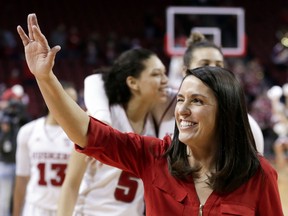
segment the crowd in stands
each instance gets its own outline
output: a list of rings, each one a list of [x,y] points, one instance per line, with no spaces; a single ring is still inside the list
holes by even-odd
[[[68,29],[64,23],[60,23],[50,34],[49,41],[52,45],[60,45],[62,49],[57,57],[55,67],[55,72],[62,80],[66,80],[74,82],[77,89],[82,92],[84,78],[90,74],[92,74],[94,69],[104,66],[110,65],[119,54],[124,51],[132,48],[143,47],[151,49],[159,53],[163,60],[164,64],[168,65],[171,57],[166,55],[158,42],[153,43],[151,38],[160,36],[153,27],[153,24],[147,25],[145,41],[137,38],[121,37],[112,31],[108,38],[103,38],[98,32],[92,32],[85,37],[81,36],[77,27],[73,26]],[[268,155],[272,150],[271,143],[276,135],[273,131],[272,110],[271,104],[266,93],[269,88],[274,85],[281,85],[285,84],[285,80],[281,79],[282,83],[275,80],[271,80],[264,65],[262,65],[261,60],[254,57],[232,58],[227,58],[226,66],[237,74],[244,87],[247,98],[247,102],[249,110],[252,115],[257,121],[267,139],[268,144],[265,151]],[[3,29],[0,33],[1,42],[0,47],[0,73],[2,94],[6,91],[5,95],[12,86],[19,85],[25,90],[25,104],[27,111],[31,118],[35,118],[41,115],[41,107],[43,103],[42,99],[38,90],[35,90],[35,84],[32,76],[27,66],[23,55],[17,43],[16,36],[11,32]],[[4,100],[2,95],[1,100],[2,105]],[[276,67],[286,67],[282,65]]]

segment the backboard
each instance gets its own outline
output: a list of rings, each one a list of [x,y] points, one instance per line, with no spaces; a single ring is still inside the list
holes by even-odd
[[[166,13],[166,37],[165,39],[166,51],[170,56],[183,55],[186,49],[185,42],[191,31],[198,31],[205,35],[207,39],[214,41],[214,43],[221,47],[224,55],[227,56],[243,56],[246,52],[245,27],[245,16],[243,8],[229,7],[180,7],[172,6],[167,8]]]

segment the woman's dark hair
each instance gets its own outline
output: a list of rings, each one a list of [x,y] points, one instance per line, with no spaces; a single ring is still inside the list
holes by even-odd
[[[224,193],[233,191],[249,179],[257,170],[260,164],[255,143],[248,119],[246,104],[244,94],[240,84],[235,77],[232,72],[220,67],[201,67],[193,70],[187,70],[187,74],[183,80],[187,77],[192,75],[198,78],[213,91],[218,102],[217,126],[218,132],[218,144],[215,157],[215,171],[209,178],[209,184],[212,189],[220,193]],[[179,131],[176,125],[171,146],[167,150],[166,154],[170,171],[172,175],[179,178],[188,180],[192,177],[198,177],[199,166],[190,167],[187,156],[187,146],[178,139]]]
[[[131,97],[131,93],[129,88],[127,84],[126,85],[126,80],[128,76],[132,76],[136,78],[140,77],[141,73],[145,68],[144,62],[152,56],[156,54],[151,51],[146,49],[141,48],[139,49],[132,49],[125,52],[120,55],[116,60],[110,69],[103,73],[104,86],[110,105],[117,104],[125,104],[129,101]]]
[[[190,67],[190,63],[192,60],[193,54],[196,49],[201,48],[213,48],[217,49],[223,56],[223,54],[220,47],[219,47],[214,43],[206,39],[204,35],[198,32],[192,32],[189,38],[187,39],[186,44],[187,49],[186,50],[183,57],[183,63],[186,68],[188,68]]]

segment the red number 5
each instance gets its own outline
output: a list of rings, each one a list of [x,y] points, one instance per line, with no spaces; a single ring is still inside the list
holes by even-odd
[[[133,201],[135,197],[137,191],[138,185],[137,178],[133,175],[127,172],[123,171],[120,176],[117,187],[114,194],[116,200],[117,200],[129,203]]]

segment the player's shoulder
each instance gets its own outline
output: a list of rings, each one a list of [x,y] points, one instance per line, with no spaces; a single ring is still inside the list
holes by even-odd
[[[84,83],[85,84],[91,84],[89,83],[93,84],[94,81],[102,80],[102,74],[100,73],[96,74],[94,74],[88,75],[86,78],[85,76]]]
[[[44,117],[40,117],[40,118],[33,120],[25,124],[20,128],[19,133],[22,133],[31,132],[31,130],[37,126],[35,125],[45,121],[45,118]]]

